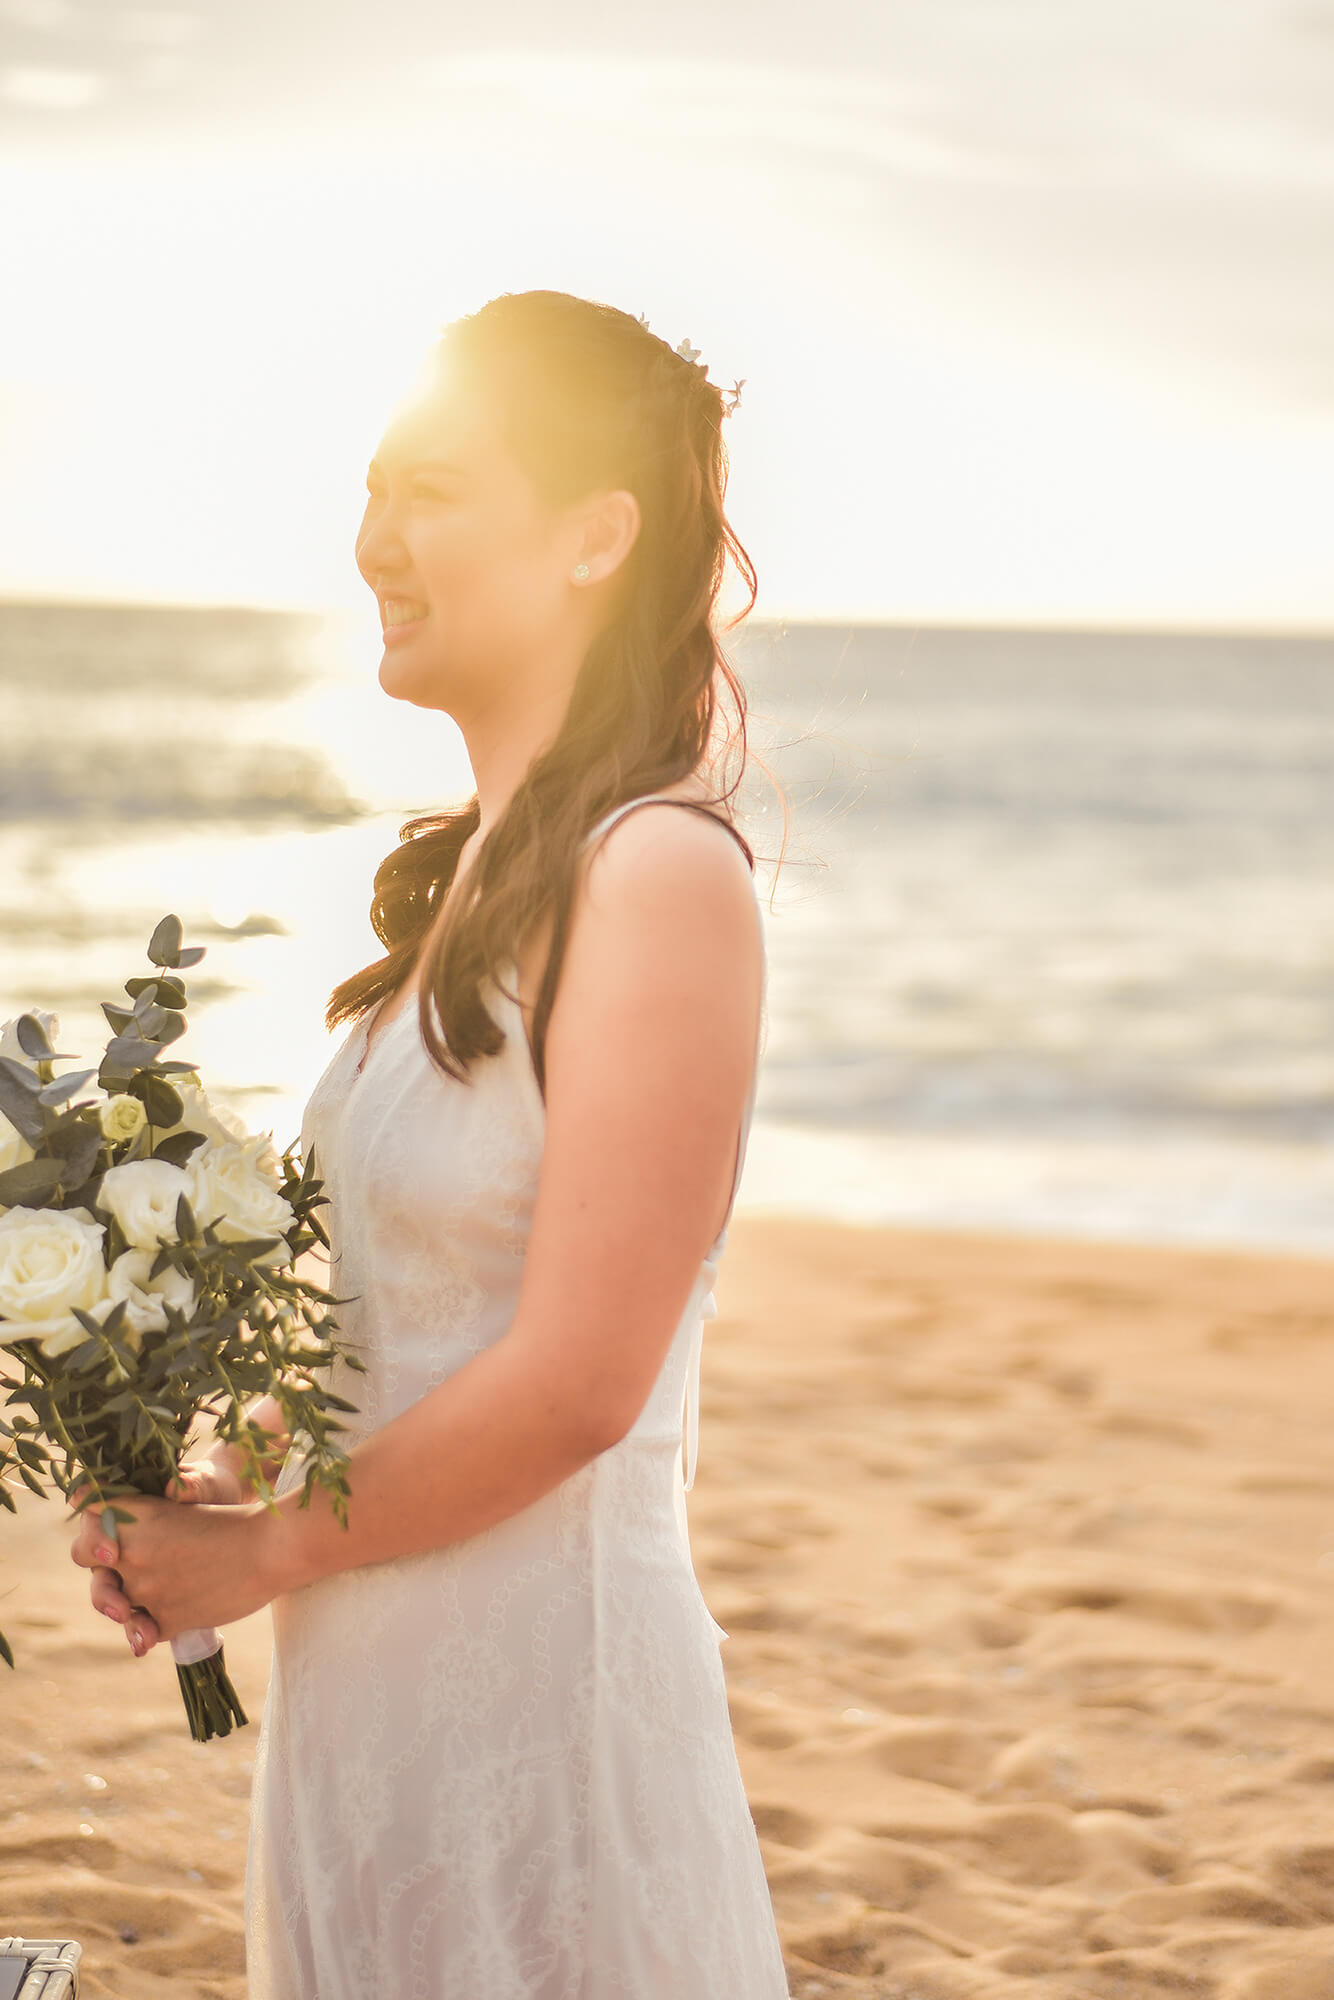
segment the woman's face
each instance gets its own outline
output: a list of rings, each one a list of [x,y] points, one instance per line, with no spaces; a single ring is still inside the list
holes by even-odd
[[[527,692],[546,661],[564,652],[562,632],[584,609],[569,579],[582,550],[575,514],[559,516],[546,507],[495,426],[484,403],[443,366],[437,366],[417,395],[397,409],[374,454],[367,476],[367,502],[355,545],[357,566],[378,599],[385,642],[378,677],[387,694],[423,707],[441,709],[460,719],[508,691]]]

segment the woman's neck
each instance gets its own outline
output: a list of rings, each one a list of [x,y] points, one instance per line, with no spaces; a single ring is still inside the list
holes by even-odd
[[[479,804],[479,825],[472,839],[475,850],[496,825],[535,761],[555,740],[567,711],[569,690],[554,689],[536,694],[518,710],[508,701],[504,713],[487,713],[460,721]]]

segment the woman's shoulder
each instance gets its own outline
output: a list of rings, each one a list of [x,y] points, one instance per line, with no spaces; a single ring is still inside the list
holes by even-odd
[[[582,933],[582,950],[603,961],[646,955],[657,963],[680,955],[708,965],[723,979],[742,979],[764,959],[763,932],[751,864],[737,837],[722,823],[720,810],[680,810],[695,794],[647,801],[622,814],[584,851],[571,914],[573,934]]]
[[[684,1093],[690,1103],[743,1096],[751,1080],[765,991],[765,943],[761,913],[747,856],[723,827],[710,825],[705,813],[656,799],[622,815],[594,847],[576,885],[547,1046],[549,1089],[561,1073],[575,1094],[622,1063],[630,1075],[649,1070],[691,1079]]]
[[[644,894],[691,906],[696,898],[735,906],[753,900],[753,868],[749,849],[742,834],[713,796],[695,787],[646,795],[614,809],[591,828],[582,845],[582,891],[619,900]]]

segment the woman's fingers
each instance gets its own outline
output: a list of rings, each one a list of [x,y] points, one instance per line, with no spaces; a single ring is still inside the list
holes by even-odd
[[[90,1600],[95,1609],[123,1625],[128,1618],[132,1608],[128,1594],[124,1590],[119,1572],[109,1567],[99,1566],[92,1569],[90,1581]]]
[[[115,1566],[120,1551],[117,1543],[106,1535],[97,1512],[91,1508],[78,1517],[70,1551],[72,1561],[90,1570],[90,1597],[93,1608],[121,1625],[132,1651],[140,1658],[160,1642],[161,1632],[151,1613],[144,1606],[133,1603],[125,1587],[123,1576]],[[183,1500],[203,1498],[202,1492],[194,1490],[187,1471],[186,1481],[174,1496]],[[72,1489],[67,1497],[71,1506],[76,1506],[81,1493],[91,1490],[86,1484]]]
[[[123,1585],[119,1572],[105,1567],[95,1567],[92,1573],[90,1584],[90,1598],[95,1609],[122,1625],[127,1641],[137,1656],[141,1656],[160,1641],[161,1635],[155,1620],[145,1607],[133,1604]]]
[[[152,1615],[142,1606],[132,1607],[132,1614],[127,1620],[124,1628],[131,1648],[137,1656],[142,1656],[160,1641],[161,1633]]]
[[[108,1535],[101,1521],[101,1509],[94,1506],[68,1516],[75,1524],[70,1550],[71,1560],[82,1567],[114,1566],[120,1554],[115,1534]],[[67,1504],[73,1511],[83,1496],[93,1490],[89,1482],[80,1482],[67,1494]]]
[[[117,1543],[107,1535],[97,1515],[90,1510],[80,1517],[70,1547],[71,1560],[77,1565],[88,1568],[103,1566],[114,1567],[119,1554]]]
[[[165,1491],[165,1498],[184,1503],[197,1502],[205,1498],[207,1483],[205,1471],[194,1463],[180,1466],[178,1474],[169,1481]]]
[[[216,1461],[205,1459],[190,1462],[181,1466],[177,1477],[172,1480],[167,1488],[166,1497],[177,1501],[213,1504],[239,1504],[244,1498],[237,1474]]]

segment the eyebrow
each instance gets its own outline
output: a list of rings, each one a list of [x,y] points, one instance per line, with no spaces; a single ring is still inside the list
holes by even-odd
[[[407,464],[404,469],[411,471],[427,470],[464,475],[464,468],[442,459],[418,459]],[[384,469],[379,460],[373,457],[367,469],[367,475]]]

